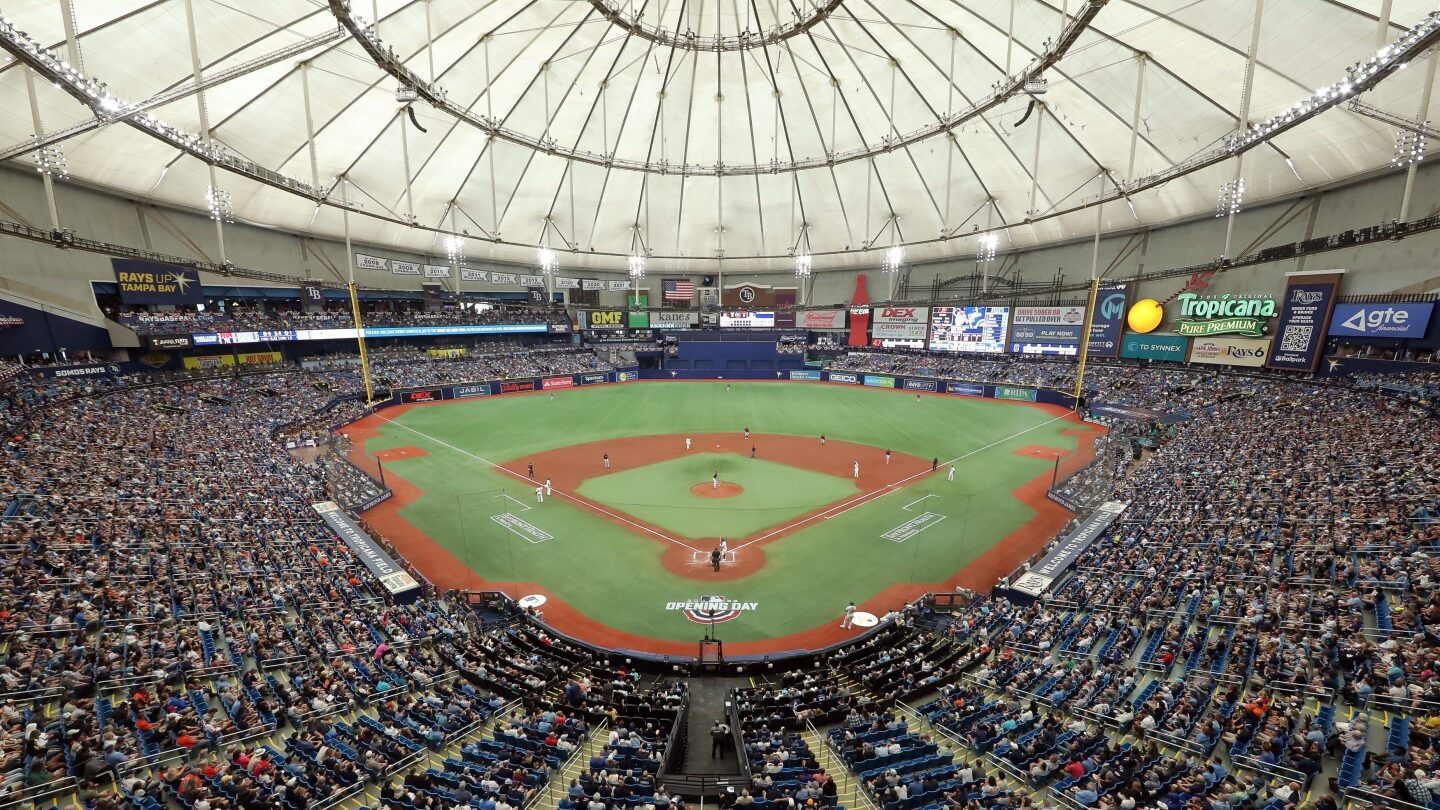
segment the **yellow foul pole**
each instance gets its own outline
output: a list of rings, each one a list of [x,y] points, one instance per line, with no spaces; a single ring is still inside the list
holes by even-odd
[[[1100,281],[1098,277],[1093,277],[1091,281],[1086,307],[1080,343],[1079,358],[1074,396],[1075,400],[1074,409],[1078,410],[1080,401],[1084,388],[1084,378],[1088,356],[1089,340],[1096,300]]]
[[[340,181],[342,220],[344,231],[346,258],[349,265],[349,279],[348,288],[356,337],[362,370],[362,376],[365,388],[367,405],[375,400],[363,327],[363,323],[355,279],[355,257],[352,248],[348,214],[348,178],[341,176]]]

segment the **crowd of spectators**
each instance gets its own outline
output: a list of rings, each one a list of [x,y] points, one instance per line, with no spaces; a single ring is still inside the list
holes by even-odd
[[[165,335],[216,332],[354,328],[353,313],[348,306],[331,306],[322,311],[304,312],[292,305],[280,306],[266,304],[234,306],[221,310],[123,311],[116,314],[116,321],[142,335]],[[396,303],[394,309],[370,309],[363,313],[362,320],[365,326],[434,326],[535,323],[570,324],[564,310],[531,306],[476,308],[451,306],[439,311],[426,311],[418,305]]]

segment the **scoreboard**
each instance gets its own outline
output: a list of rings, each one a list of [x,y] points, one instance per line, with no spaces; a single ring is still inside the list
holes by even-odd
[[[993,307],[937,307],[932,308],[930,339],[931,351],[994,353],[1005,353],[1011,308],[1005,306]]]

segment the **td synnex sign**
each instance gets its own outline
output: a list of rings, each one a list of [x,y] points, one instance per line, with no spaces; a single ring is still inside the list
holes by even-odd
[[[1328,334],[1335,336],[1408,339],[1424,337],[1432,314],[1434,304],[1428,303],[1365,304],[1340,304],[1335,307]]]

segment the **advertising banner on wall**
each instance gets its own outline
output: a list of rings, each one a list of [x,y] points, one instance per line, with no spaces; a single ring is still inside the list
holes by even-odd
[[[203,303],[204,297],[197,270],[139,260],[113,258],[111,261],[121,301],[126,304],[155,304],[170,305]]]
[[[776,287],[775,292],[775,306],[779,309],[776,313],[776,328],[796,328],[796,313],[794,309],[797,302],[797,288]]]
[[[1175,325],[1175,332],[1183,336],[1203,336],[1230,334],[1258,337],[1264,334],[1269,320],[1276,315],[1278,307],[1273,297],[1264,293],[1202,294],[1186,292],[1175,297],[1180,304],[1180,313]]]
[[[527,380],[510,380],[500,381],[493,390],[501,394],[512,393],[535,390],[535,379],[529,379]]]
[[[1287,272],[1287,286],[1281,301],[1281,311],[1277,324],[1272,352],[1266,365],[1270,368],[1313,372],[1318,365],[1321,351],[1344,271]]]
[[[1434,303],[1393,303],[1389,304],[1339,304],[1335,307],[1328,332],[1332,336],[1385,339],[1417,339],[1425,336],[1432,314]]]
[[[461,399],[488,396],[490,395],[490,387],[488,383],[479,384],[457,385],[452,390],[452,397],[456,399]]]
[[[1267,338],[1250,338],[1209,337],[1192,339],[1189,360],[1193,363],[1224,365],[1247,367],[1262,367],[1269,352],[1271,340]]]
[[[541,380],[541,388],[544,390],[549,390],[569,388],[574,386],[574,379],[570,376],[546,378]]]
[[[1127,300],[1127,287],[1123,284],[1116,285],[1103,285],[1098,288],[1091,317],[1088,352],[1091,356],[1102,357],[1119,357]]]
[[[859,384],[860,380],[859,376],[855,374],[846,372],[830,372],[827,379],[831,382],[850,384]]]
[[[671,311],[658,310],[650,312],[650,329],[689,329],[699,324],[699,314],[695,312],[683,311]]]
[[[1122,341],[1122,350],[1121,354],[1122,358],[1160,360],[1179,362],[1184,362],[1188,359],[1189,347],[1189,338],[1174,335],[1126,333]]]
[[[834,310],[810,310],[799,313],[797,320],[797,327],[809,330],[830,330],[843,331],[846,327],[845,309],[836,309]]]
[[[1005,351],[1009,325],[1010,307],[977,307],[932,307],[930,346],[934,351],[996,353],[1001,353]]]
[[[923,391],[928,391],[933,392],[937,390],[938,385],[936,380],[926,379],[908,378],[904,380],[903,387],[908,390]]]
[[[822,378],[820,371],[810,370],[793,370],[789,372],[789,379],[793,381],[820,381]]]
[[[744,307],[755,306],[770,307],[776,305],[774,289],[768,285],[746,283],[734,285],[728,285],[723,289],[722,302],[723,306],[740,306]]]
[[[314,509],[368,570],[377,578],[390,594],[398,596],[412,591],[418,596],[419,585],[413,577],[393,559],[367,534],[346,515],[336,503],[327,501],[313,504]]]
[[[147,337],[147,342],[150,348],[154,349],[163,350],[185,349],[191,347],[192,343],[191,339],[189,335],[172,335],[168,336],[151,336]]]
[[[624,329],[626,322],[625,313],[621,311],[610,310],[598,311],[582,311],[582,328],[591,331],[610,331]]]
[[[443,389],[439,388],[410,391],[401,392],[401,401],[405,403],[419,403],[438,402],[443,399]]]
[[[720,328],[775,328],[775,312],[721,312],[719,320]]]
[[[965,396],[980,397],[984,397],[985,392],[983,384],[965,382],[949,381],[945,381],[945,392],[947,393]]]
[[[1037,393],[1036,389],[1030,388],[1022,388],[1007,386],[995,386],[994,391],[994,398],[1008,400],[1033,402],[1036,401]]]
[[[929,307],[877,307],[872,310],[871,327],[871,336],[876,339],[909,340],[924,340],[927,336],[929,324]]]
[[[1012,314],[1012,323],[1016,325],[1041,325],[1075,327],[1083,327],[1084,317],[1084,310],[1082,306],[1016,306]]]
[[[863,378],[863,385],[872,387],[893,388],[897,385],[894,377],[879,375],[874,375],[866,374]]]

